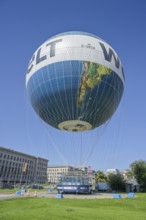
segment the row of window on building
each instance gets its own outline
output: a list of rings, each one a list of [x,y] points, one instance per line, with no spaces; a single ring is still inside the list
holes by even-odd
[[[18,156],[12,154],[12,155],[4,153],[0,153],[0,158],[1,158],[0,161],[3,161],[1,160],[3,157],[3,159],[7,159],[7,161],[13,160],[11,161],[15,162],[13,161],[24,162],[29,164],[33,164],[34,162],[32,158],[32,160],[30,159],[25,158],[25,155],[24,157],[22,153],[22,158],[20,155]],[[41,158],[39,162],[38,160],[38,165],[41,166],[45,166],[46,165],[46,161],[44,162]],[[11,153],[15,152],[12,150],[13,151],[9,153]],[[11,151],[10,148],[9,150]],[[21,154],[20,152],[19,154]],[[6,160],[2,160],[4,161]]]
[[[1,147],[0,148],[0,182],[19,182],[21,177],[22,183],[29,182],[35,182],[39,181],[41,183],[45,183],[47,180],[47,172],[48,160],[43,158],[37,157],[12,150],[7,148]]]

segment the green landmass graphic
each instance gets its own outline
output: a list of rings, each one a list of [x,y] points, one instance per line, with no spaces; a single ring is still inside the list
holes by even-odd
[[[98,84],[100,83],[104,76],[111,75],[109,74],[113,71],[112,70],[105,66],[91,62],[84,61],[83,64],[82,78],[81,79],[79,88],[77,101],[78,105],[82,105],[83,100],[86,93],[88,91]]]

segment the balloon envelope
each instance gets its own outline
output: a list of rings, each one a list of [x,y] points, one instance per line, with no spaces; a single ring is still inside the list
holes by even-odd
[[[124,75],[121,62],[113,48],[103,40],[92,34],[81,32],[66,32],[52,37],[40,46],[33,55],[30,61],[26,77],[26,85],[31,104],[40,118],[48,124],[56,128],[66,131],[83,131],[93,129],[105,123],[113,114],[119,105],[124,89]]]

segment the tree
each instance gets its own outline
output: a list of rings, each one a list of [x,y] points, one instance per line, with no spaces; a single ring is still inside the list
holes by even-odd
[[[99,182],[107,182],[107,177],[106,176],[102,171],[98,170],[97,173],[96,180],[95,178],[96,183]]]
[[[131,172],[133,171],[128,169],[126,173],[126,177],[129,179],[132,179],[134,176],[133,172]]]
[[[114,174],[112,173],[108,175],[107,180],[108,178],[108,182],[109,184],[111,189],[113,190],[120,191],[124,191],[125,189],[125,181],[123,177],[124,176],[122,176],[119,174]]]
[[[146,191],[146,161],[142,160],[137,160],[139,161],[133,161],[135,162],[131,163],[130,167],[133,174],[138,183],[139,183],[141,191]]]

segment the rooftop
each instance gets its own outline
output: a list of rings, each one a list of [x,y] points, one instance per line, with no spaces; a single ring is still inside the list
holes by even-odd
[[[42,159],[48,161],[48,159],[44,158],[38,157],[31,155],[21,152],[15,150],[10,148],[2,147],[0,145],[0,150],[7,151],[5,152],[9,152],[19,155],[21,155],[35,159]]]

